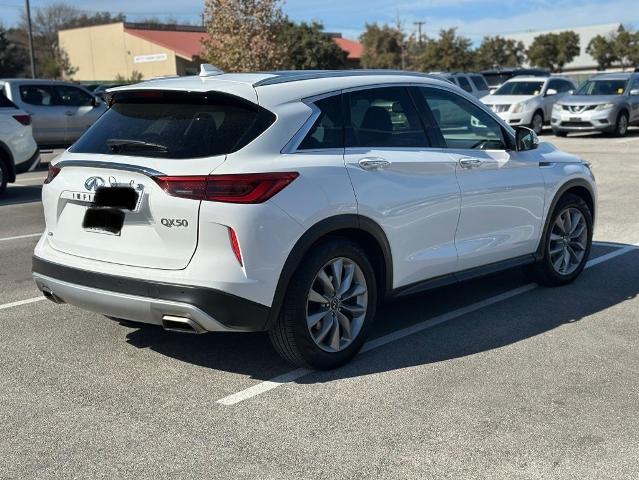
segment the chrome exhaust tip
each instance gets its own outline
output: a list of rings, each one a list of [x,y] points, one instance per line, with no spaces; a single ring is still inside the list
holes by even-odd
[[[170,315],[164,315],[162,318],[162,326],[164,330],[183,333],[200,334],[206,333],[206,331],[200,324],[189,318]]]

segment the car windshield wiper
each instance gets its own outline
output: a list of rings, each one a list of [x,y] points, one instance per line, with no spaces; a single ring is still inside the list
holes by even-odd
[[[107,140],[106,143],[111,151],[115,153],[126,151],[152,151],[164,153],[168,152],[168,148],[164,145],[140,140],[126,139],[119,139],[113,138]]]

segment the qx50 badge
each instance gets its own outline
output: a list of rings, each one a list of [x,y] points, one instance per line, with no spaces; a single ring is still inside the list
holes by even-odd
[[[188,227],[188,221],[185,219],[179,219],[161,218],[161,224],[166,227],[168,228],[177,227]]]

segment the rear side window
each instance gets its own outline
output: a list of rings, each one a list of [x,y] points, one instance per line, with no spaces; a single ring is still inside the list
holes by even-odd
[[[484,78],[482,76],[478,75],[471,75],[470,78],[477,90],[487,90],[489,89]]]
[[[21,85],[19,88],[21,100],[25,103],[38,106],[52,106],[55,104],[54,99],[54,94],[50,86],[44,85]]]
[[[117,92],[112,99],[112,105],[100,118],[73,146],[70,151],[78,153],[114,154],[181,159],[221,155],[235,152],[250,143],[275,121],[274,114],[250,102],[231,95],[217,92],[196,93],[155,91]]]
[[[57,94],[59,104],[65,106],[91,106],[94,100],[92,96],[83,90],[77,87],[62,85],[54,86],[54,90]]]
[[[13,102],[11,102],[0,90],[0,108],[17,108]]]
[[[320,115],[298,148],[300,150],[306,150],[336,148],[343,148],[343,120],[341,99],[341,95],[336,95],[315,102],[315,106],[321,111]]]
[[[346,95],[349,119],[346,124],[346,146],[351,147],[376,147],[380,148],[397,147],[428,147],[429,143],[426,136],[417,111],[408,91],[405,87],[387,87],[355,91]]]
[[[471,92],[473,91],[471,86],[469,82],[466,77],[462,76],[458,76],[460,77],[457,77],[460,87],[467,92]]]

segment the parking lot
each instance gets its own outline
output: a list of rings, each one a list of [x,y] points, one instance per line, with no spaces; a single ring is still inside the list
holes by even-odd
[[[539,288],[517,270],[411,297],[383,306],[366,350],[347,366],[327,373],[292,369],[275,354],[265,334],[212,334],[193,336],[117,322],[71,307],[42,300],[30,274],[32,250],[44,225],[39,194],[45,170],[22,174],[0,201],[0,478],[274,478],[626,479],[639,479],[639,288],[639,129],[621,139],[584,135],[557,138],[548,133],[540,138],[592,162],[600,190],[594,249],[587,269],[575,284],[556,289]]]

